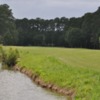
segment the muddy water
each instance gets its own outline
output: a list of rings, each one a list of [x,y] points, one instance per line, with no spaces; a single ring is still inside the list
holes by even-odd
[[[0,70],[0,100],[67,100],[66,97],[56,95],[53,93],[49,92],[34,84],[28,77],[23,74],[19,73],[21,72],[16,72],[5,70],[1,71],[3,70]]]

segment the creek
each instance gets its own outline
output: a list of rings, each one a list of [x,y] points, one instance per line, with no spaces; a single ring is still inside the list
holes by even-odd
[[[19,72],[17,72],[6,70],[1,70],[0,68],[0,100],[67,100],[66,98],[68,97],[61,96],[46,90],[37,85],[32,82],[30,78],[29,78],[25,75]]]

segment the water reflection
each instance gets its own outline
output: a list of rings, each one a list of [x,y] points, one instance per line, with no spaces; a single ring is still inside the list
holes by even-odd
[[[0,100],[66,100],[66,97],[60,96],[58,96],[50,92],[48,92],[40,87],[34,84],[33,83],[29,78],[22,74],[18,72],[16,72],[4,70],[5,71],[0,71]]]

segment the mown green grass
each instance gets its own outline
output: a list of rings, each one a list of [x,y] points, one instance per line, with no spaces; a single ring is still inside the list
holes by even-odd
[[[33,47],[14,47],[12,48],[17,48],[20,52],[20,61],[18,64],[19,66],[23,66],[28,69],[30,69],[34,72],[32,73],[37,73],[44,81],[48,83],[52,83],[64,88],[70,89],[74,89],[76,91],[76,95],[75,100],[100,100],[100,51],[98,50],[80,49],[59,48]]]

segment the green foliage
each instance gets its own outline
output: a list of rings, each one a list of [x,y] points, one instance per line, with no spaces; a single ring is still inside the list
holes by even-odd
[[[11,48],[8,50],[4,50],[1,46],[0,48],[0,52],[1,56],[0,54],[1,60],[1,61],[3,64],[9,66],[7,67],[12,67],[16,65],[18,61],[19,55],[19,53],[17,49],[13,49]]]
[[[75,17],[69,19],[64,17],[60,18],[57,17],[57,18],[50,20],[45,20],[40,18],[32,19],[30,20],[25,18],[23,19],[17,19],[16,22],[17,29],[19,32],[19,39],[18,44],[21,45],[27,45],[44,46],[54,46],[73,47],[90,48],[98,49],[100,44],[99,40],[100,34],[99,35],[100,31],[99,29],[100,23],[100,7],[96,12],[92,13],[88,13],[83,16],[79,18],[75,18]]]
[[[7,4],[2,4],[4,5],[0,5],[0,43],[8,45],[13,45],[17,44],[17,40],[18,40],[17,36],[17,32],[15,24],[15,20],[13,16],[12,11]]]
[[[7,4],[2,4],[4,5],[0,5],[0,43],[4,44],[5,45],[15,45],[32,46],[30,45],[39,46],[50,46],[69,47],[73,47],[88,48],[99,49],[100,47],[99,36],[100,38],[100,7],[96,12],[92,13],[88,13],[83,16],[79,18],[77,18],[73,17],[69,19],[64,17],[47,20],[39,18],[33,19],[29,19],[25,18],[21,19],[15,19],[13,16],[12,11]]]
[[[82,29],[76,28],[71,28],[67,31],[66,36],[65,38],[68,43],[69,46],[72,47],[83,47],[84,39],[83,34],[81,30]]]

